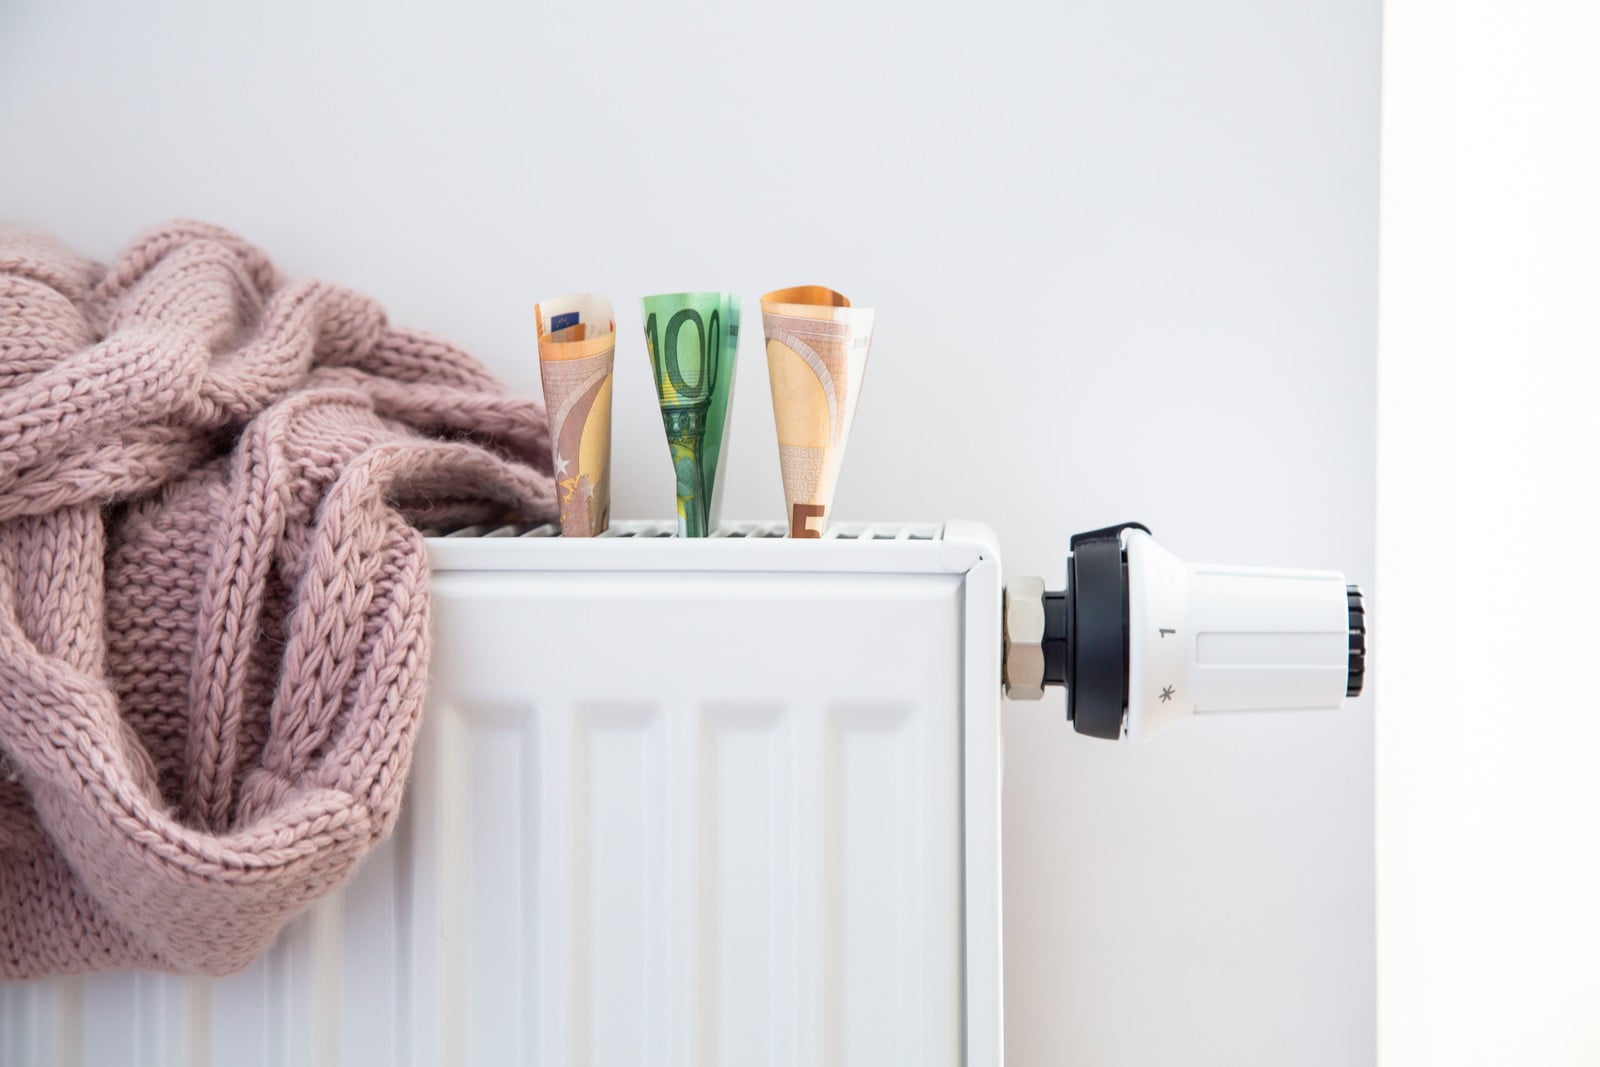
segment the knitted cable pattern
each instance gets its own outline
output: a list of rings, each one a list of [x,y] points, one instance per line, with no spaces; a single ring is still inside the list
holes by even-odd
[[[0,979],[134,966],[211,975],[239,969],[264,950],[289,918],[339,883],[395,823],[423,696],[428,652],[427,566],[417,522],[552,518],[556,510],[543,406],[504,394],[482,367],[454,346],[389,324],[375,302],[336,285],[287,281],[256,248],[215,226],[180,221],[146,233],[106,268],[41,237],[0,231]]]

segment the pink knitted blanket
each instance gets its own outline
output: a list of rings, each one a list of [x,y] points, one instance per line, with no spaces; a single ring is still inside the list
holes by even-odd
[[[543,407],[505,394],[483,368],[455,347],[389,324],[372,300],[323,282],[288,283],[257,249],[215,226],[179,222],[146,234],[107,269],[41,238],[0,231],[0,978],[137,966],[206,974],[237,970],[265,949],[285,922],[344,878],[396,819],[423,694],[428,647],[427,568],[417,521],[551,518],[556,512]]]

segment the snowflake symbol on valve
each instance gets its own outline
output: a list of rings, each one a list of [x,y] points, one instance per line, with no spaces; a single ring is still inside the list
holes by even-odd
[[[1169,702],[1173,697],[1175,688],[1169,685],[1165,687],[1160,691],[1159,698],[1161,702]]]

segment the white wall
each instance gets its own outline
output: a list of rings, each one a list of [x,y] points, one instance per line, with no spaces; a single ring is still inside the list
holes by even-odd
[[[1386,6],[1379,506],[1383,610],[1378,669],[1384,712],[1378,733],[1379,1054],[1385,1067],[1411,1064],[1585,1066],[1600,1063],[1600,784],[1600,718],[1595,715],[1595,605],[1600,602],[1600,571],[1592,562],[1600,515],[1593,490],[1600,437],[1594,401],[1600,283],[1600,145],[1594,134],[1600,75],[1594,54],[1600,10],[1586,3],[1459,4],[1453,0],[1393,0]]]
[[[615,514],[667,516],[673,487],[640,335],[636,297],[648,292],[725,286],[747,296],[799,281],[828,283],[880,312],[870,372],[837,503],[842,518],[983,518],[1000,532],[1008,571],[1061,577],[1068,533],[1136,517],[1188,558],[1345,569],[1355,580],[1373,576],[1375,230],[1379,18],[1376,0],[1251,0],[877,5],[829,2],[781,13],[740,5],[309,4],[237,5],[12,3],[0,15],[0,212],[108,257],[141,226],[178,213],[221,221],[260,243],[291,271],[339,280],[379,296],[394,317],[464,342],[521,390],[537,390],[531,302],[576,288],[607,291],[620,309]],[[1374,1051],[1371,710],[1366,698],[1337,716],[1188,723],[1141,750],[1076,737],[1056,696],[1007,708],[1007,1032],[1012,1064],[1359,1065]],[[778,516],[782,504],[761,347],[747,339],[728,461],[727,514]]]

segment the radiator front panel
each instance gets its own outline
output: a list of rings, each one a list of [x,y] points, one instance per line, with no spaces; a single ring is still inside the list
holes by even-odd
[[[418,1048],[460,1049],[472,1063],[509,1049],[515,1062],[732,1064],[954,1062],[960,1024],[958,579],[946,576],[696,575],[691,594],[680,574],[507,576],[493,573],[441,577],[435,593],[439,670],[407,822],[396,846],[437,860],[434,871],[416,870],[416,1002],[438,1010],[417,1015]],[[806,659],[840,682],[833,693],[802,680]],[[504,615],[485,628],[486,603]]]
[[[15,987],[0,996],[0,1061],[156,1064],[952,1064],[968,1062],[963,864],[964,628],[969,607],[966,575],[908,566],[886,572],[592,570],[552,567],[436,571],[430,695],[401,822],[344,888],[297,921],[269,954],[241,974],[213,981],[128,973]]]

